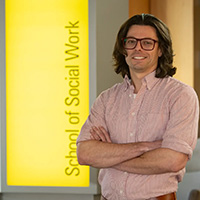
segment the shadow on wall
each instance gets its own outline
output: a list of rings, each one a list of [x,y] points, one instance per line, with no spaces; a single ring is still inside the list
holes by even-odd
[[[187,200],[200,200],[200,190],[192,190],[189,196],[189,199]]]

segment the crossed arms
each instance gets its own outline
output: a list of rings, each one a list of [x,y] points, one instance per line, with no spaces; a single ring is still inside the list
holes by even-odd
[[[185,167],[189,157],[185,154],[166,148],[161,148],[162,141],[146,142],[139,142],[123,144],[118,144],[112,143],[108,132],[102,127],[93,127],[90,131],[91,140],[79,142],[77,148],[77,154],[78,162],[82,165],[89,165],[98,168],[114,168],[123,171],[131,173],[148,175],[151,174],[158,174],[172,172],[177,172]]]

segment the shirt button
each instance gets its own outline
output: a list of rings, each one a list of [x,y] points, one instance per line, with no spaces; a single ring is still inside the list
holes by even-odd
[[[130,133],[131,138],[133,135],[133,133]]]
[[[120,192],[121,196],[123,193],[123,191],[121,189]]]
[[[135,112],[132,112],[132,116],[136,115],[135,114]]]
[[[129,97],[132,97],[131,93],[130,95],[129,93]]]

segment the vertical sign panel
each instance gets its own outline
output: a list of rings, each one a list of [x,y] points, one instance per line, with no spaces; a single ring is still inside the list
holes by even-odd
[[[26,0],[6,0],[6,84],[7,142],[7,184],[18,186],[54,186],[89,187],[89,167],[78,165],[76,154],[76,140],[82,125],[88,116],[89,108],[89,69],[88,65],[89,61],[88,48],[88,0],[36,0],[32,1]]]

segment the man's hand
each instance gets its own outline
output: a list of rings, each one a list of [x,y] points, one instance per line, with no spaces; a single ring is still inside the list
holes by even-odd
[[[97,140],[99,141],[111,143],[113,141],[111,141],[109,133],[106,131],[104,127],[100,126],[101,127],[95,127],[94,125],[90,131],[90,138],[93,140]]]

